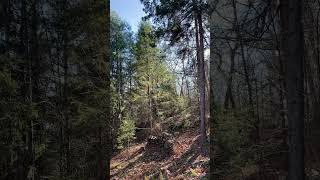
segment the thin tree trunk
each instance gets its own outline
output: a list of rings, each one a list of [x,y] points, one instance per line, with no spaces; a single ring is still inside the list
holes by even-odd
[[[107,147],[106,148],[106,153],[105,158],[106,156],[105,166],[103,163],[102,167],[104,167],[100,170],[102,170],[104,175],[101,177],[104,179],[110,179],[110,164],[112,153],[113,146],[111,138],[111,130],[112,130],[111,126],[107,124],[106,132],[102,134],[106,134],[105,143]],[[107,18],[106,19],[108,27],[106,27],[106,47],[109,48],[110,46],[110,40],[109,42],[110,34],[110,0],[106,1]],[[107,94],[109,100],[110,98],[110,94],[111,86],[110,88],[111,82],[110,84],[111,76],[110,77],[111,68],[106,69]],[[107,105],[106,116],[107,122],[108,120],[110,125],[111,124],[112,120],[111,119],[111,105],[110,100]],[[106,67],[112,67],[111,62],[110,54],[110,49],[107,49],[106,57],[105,58],[109,66]],[[131,87],[131,76],[130,78],[130,89]]]
[[[68,43],[69,39],[66,25],[62,25],[61,40],[62,40],[61,44],[62,50],[62,57],[63,79],[63,86],[62,101],[61,101],[63,109],[63,121],[64,121],[62,129],[62,136],[63,142],[62,149],[63,155],[62,153],[63,159],[63,170],[62,168],[63,174],[63,179],[67,179],[71,172],[70,151],[70,132],[71,126],[70,128],[69,107],[69,61],[68,52],[69,54]],[[64,15],[66,15],[67,8],[68,4],[67,0],[62,1],[62,5],[61,9],[63,18],[65,18]]]
[[[235,101],[233,96],[232,91],[233,75],[235,70],[235,53],[237,48],[237,44],[234,49],[230,47],[230,68],[228,76],[227,89],[225,98],[224,107],[226,109],[230,108],[229,107],[229,103],[231,103],[231,106],[234,110],[236,106],[235,103]]]
[[[19,52],[22,56],[28,63],[27,67],[23,67],[24,72],[23,77],[23,83],[24,83],[21,90],[24,97],[24,103],[30,105],[30,101],[29,103],[28,100],[30,97],[28,94],[30,87],[28,87],[28,83],[30,83],[30,78],[28,81],[28,75],[31,76],[30,73],[30,59],[28,51],[28,33],[27,4],[26,0],[22,0],[21,3],[21,16],[20,23],[21,25],[19,34],[20,42],[20,52]],[[29,167],[28,156],[28,150],[30,150],[30,144],[28,144],[30,141],[30,134],[31,134],[29,129],[27,125],[28,130],[26,131],[25,138],[24,147],[19,147],[18,149],[17,156],[17,163],[18,161],[17,168],[17,177],[16,175],[17,180],[22,180],[26,177],[28,168]],[[31,122],[29,125],[30,126]]]
[[[284,134],[283,141],[283,145],[287,147],[287,135],[286,130],[288,118],[287,105],[286,91],[286,83],[287,83],[285,79],[285,64],[288,59],[288,47],[286,44],[287,40],[288,24],[288,17],[289,15],[287,7],[287,2],[283,1],[280,1],[280,43],[280,47],[278,47],[279,57],[279,64],[280,72],[279,78],[280,88],[279,92],[281,109],[280,115],[282,120],[281,122],[281,126],[283,129],[283,136]]]
[[[213,72],[214,66],[214,55],[213,57],[214,47],[213,30],[212,28],[214,24],[212,16],[213,16],[211,13],[213,13],[213,1],[210,1],[209,8],[210,6],[210,30],[210,66],[209,73],[210,71],[209,88],[210,114],[210,122],[209,120],[210,128],[210,178],[211,180],[215,179],[214,174],[215,167],[214,166],[214,148],[215,150],[214,143],[214,130],[215,116],[214,109],[215,111],[214,96],[214,91],[213,87],[214,83],[214,70]]]
[[[198,70],[198,77],[200,96],[200,124],[201,144],[201,150],[206,140],[206,139],[205,110],[205,85],[206,77],[205,79],[204,59],[204,41],[203,43],[204,37],[203,35],[204,31],[202,25],[202,17],[201,12],[196,12],[196,18],[195,22],[196,26],[196,38],[197,50]]]

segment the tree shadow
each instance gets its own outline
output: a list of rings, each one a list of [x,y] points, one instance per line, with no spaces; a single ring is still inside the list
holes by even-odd
[[[113,173],[111,178],[119,176],[120,177],[125,174],[127,174],[127,172],[131,169],[135,167],[135,165],[142,161],[144,154],[144,152],[142,152],[141,156],[140,153],[143,150],[139,149],[138,151],[133,154],[129,157],[128,156],[128,160],[132,159],[138,156],[139,154],[140,156],[140,157],[137,158],[133,161],[128,164],[123,168],[119,169],[114,175]]]
[[[173,154],[169,154],[166,152],[162,152],[161,149],[159,150],[147,150],[145,151],[141,160],[145,163],[149,163],[154,161],[155,162],[159,162],[168,160],[171,156]]]
[[[195,165],[194,162],[197,158],[199,155],[208,156],[208,151],[206,148],[201,151],[200,140],[200,136],[197,137],[197,138],[186,152],[179,157],[168,169],[171,173],[172,172],[174,173],[172,175],[176,176],[183,173],[190,168]]]
[[[179,158],[171,160],[170,165],[167,169],[169,172],[173,172],[170,175],[177,176],[186,172],[185,171],[196,166],[202,166],[204,162],[195,162],[196,159],[201,155],[205,157],[209,156],[208,150],[210,149],[204,147],[204,151],[201,151],[200,146],[200,135],[197,139],[192,142],[192,144],[186,152],[182,154]],[[155,163],[159,162],[164,162],[171,158],[172,158],[172,154],[168,154],[162,153],[161,149],[152,149],[154,150],[146,149],[139,149],[138,151],[133,154],[129,157],[128,156],[128,160],[136,158],[135,160],[129,163],[124,167],[120,169],[114,174],[112,174],[112,177],[122,177],[127,174],[131,170],[135,168],[139,163],[147,164],[151,162],[155,162]],[[148,175],[156,173],[154,172],[149,171],[143,174],[144,175]],[[159,169],[156,170],[159,171]]]

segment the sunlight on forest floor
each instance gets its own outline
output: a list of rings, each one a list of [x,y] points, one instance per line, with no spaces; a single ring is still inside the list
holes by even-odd
[[[199,136],[196,130],[191,129],[183,133],[181,133],[175,137],[174,148],[174,154],[166,158],[159,161],[152,157],[145,156],[145,152],[144,148],[146,143],[135,144],[128,148],[122,151],[111,159],[111,175],[113,180],[120,179],[139,179],[155,177],[159,177],[161,176],[166,179],[199,179],[207,174],[209,167],[209,157],[207,149],[205,154],[201,155],[199,147]]]

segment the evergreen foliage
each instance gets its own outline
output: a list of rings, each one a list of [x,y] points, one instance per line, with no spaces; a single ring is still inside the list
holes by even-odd
[[[108,79],[110,66],[108,61],[107,44],[108,15],[104,9],[110,1],[90,1],[76,0],[72,2],[64,0],[56,1],[47,0],[43,1],[30,0],[16,1],[8,0],[0,3],[2,16],[2,10],[6,11],[4,24],[0,26],[0,42],[1,46],[0,63],[0,112],[1,152],[5,156],[1,156],[0,163],[1,179],[79,179],[106,178],[108,173],[101,166],[109,164],[107,149],[108,145],[109,105],[109,83]]]
[[[135,56],[136,60],[133,66],[135,70],[134,77],[135,87],[134,85],[132,96],[132,102],[135,106],[138,121],[143,121],[155,123],[165,120],[172,115],[176,106],[177,97],[175,87],[175,78],[172,72],[169,71],[166,64],[165,59],[157,46],[157,40],[151,26],[148,22],[142,22],[138,32],[137,42],[135,46]]]
[[[123,147],[128,147],[130,144],[135,138],[135,122],[133,120],[127,119],[123,119],[120,126],[119,133],[119,134],[117,138],[117,143],[118,143],[117,147],[120,149],[125,148]]]

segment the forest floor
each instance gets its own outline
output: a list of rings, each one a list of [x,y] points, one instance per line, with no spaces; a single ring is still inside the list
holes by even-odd
[[[152,179],[166,179],[208,179],[209,163],[208,145],[206,144],[205,153],[201,153],[200,148],[199,134],[197,129],[193,129],[191,128],[179,133],[174,137],[173,154],[165,158],[158,157],[153,154],[148,153],[145,147],[147,143],[143,142],[134,144],[117,153],[111,160],[111,180],[129,180]],[[247,176],[242,176],[241,179],[252,180],[277,180],[284,179],[287,175],[287,150],[282,148],[283,138],[285,136],[280,129],[269,129],[261,132],[261,141],[260,145],[263,149],[260,149],[261,155],[261,160],[257,165],[258,168]],[[318,138],[310,140],[309,138],[306,138],[306,147],[305,168],[308,179],[313,180],[320,180],[320,163],[319,158],[320,146],[320,142]],[[233,179],[236,177],[225,174],[227,175],[219,178],[226,180]]]
[[[113,180],[124,179],[132,180],[139,179],[143,179],[152,177],[158,179],[162,176],[165,179],[200,179],[206,176],[209,169],[209,162],[208,145],[205,146],[204,154],[200,152],[200,143],[198,130],[194,129],[189,129],[181,132],[174,137],[173,151],[174,150],[172,155],[165,158],[158,158],[147,153],[145,149],[146,142],[138,143],[126,148],[113,157],[111,161],[111,175]]]

